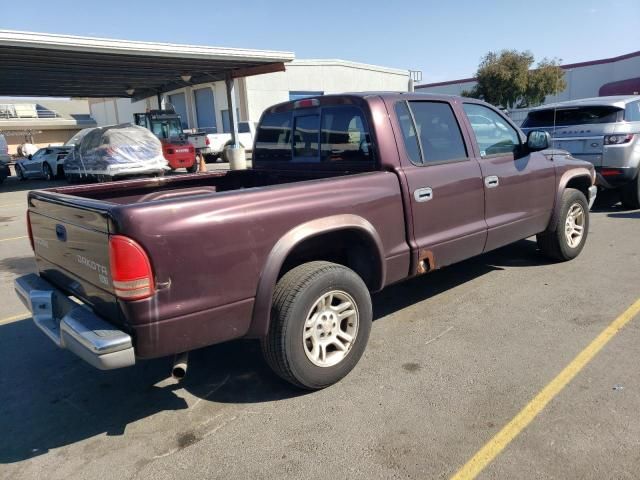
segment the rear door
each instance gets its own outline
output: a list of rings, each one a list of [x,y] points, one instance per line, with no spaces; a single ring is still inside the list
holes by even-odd
[[[473,103],[463,103],[462,107],[467,117],[467,125],[476,140],[473,153],[481,168],[485,192],[485,215],[488,228],[487,243],[484,251],[491,250],[543,231],[548,224],[554,203],[556,189],[555,170],[553,161],[540,152],[528,152],[518,130],[498,111],[485,105]],[[480,117],[490,120],[490,125],[476,121]]]
[[[460,127],[451,103],[443,101],[400,101],[395,104],[397,126],[403,137],[399,150],[407,182],[410,189],[414,239],[420,250],[420,259],[428,261],[431,268],[438,268],[481,253],[485,244],[487,227],[484,218],[484,192],[480,167],[469,146],[469,138]]]

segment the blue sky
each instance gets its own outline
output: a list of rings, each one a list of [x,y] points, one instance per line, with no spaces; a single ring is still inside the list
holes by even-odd
[[[3,8],[0,28],[7,29],[140,40],[293,51],[297,58],[338,58],[406,69],[423,70],[423,82],[442,81],[472,76],[480,59],[486,52],[509,48],[532,51],[536,58],[556,57],[567,63],[611,57],[640,49],[640,0],[568,0],[516,2],[479,0],[350,1],[324,0],[312,2],[295,1],[184,1],[114,0],[82,3],[68,0],[30,0],[9,2]]]

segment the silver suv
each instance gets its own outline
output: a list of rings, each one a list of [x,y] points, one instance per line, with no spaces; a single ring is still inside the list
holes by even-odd
[[[545,105],[531,110],[521,126],[525,132],[542,129],[550,132],[554,142],[554,147],[567,150],[574,156],[591,162],[596,167],[598,187],[609,189],[620,189],[623,206],[629,208],[640,209],[640,96],[615,96],[590,98]]]

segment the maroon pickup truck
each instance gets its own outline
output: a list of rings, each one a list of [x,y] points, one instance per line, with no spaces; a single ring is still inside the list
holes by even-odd
[[[466,98],[420,94],[366,93],[323,96],[275,105],[263,114],[256,134],[252,169],[48,189],[29,193],[29,232],[39,272],[16,279],[15,287],[39,328],[61,347],[70,350],[97,368],[110,369],[134,365],[136,360],[174,355],[183,360],[190,350],[242,337],[260,339],[267,362],[281,377],[304,389],[319,389],[340,380],[356,365],[366,346],[372,323],[371,293],[402,280],[417,276],[536,234],[541,252],[562,262],[580,254],[587,237],[590,207],[596,195],[593,166],[562,151],[550,151],[548,133],[533,130],[527,137],[498,110],[482,102]],[[186,363],[175,371],[185,373]]]

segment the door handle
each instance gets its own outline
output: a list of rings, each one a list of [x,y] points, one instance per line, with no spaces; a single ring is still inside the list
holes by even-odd
[[[484,180],[485,186],[488,188],[494,188],[498,186],[499,186],[499,177],[497,176],[486,176]]]
[[[431,200],[433,197],[433,192],[432,188],[428,187],[424,187],[426,188],[420,188],[415,190],[414,193],[414,199],[418,202],[425,202]]]

